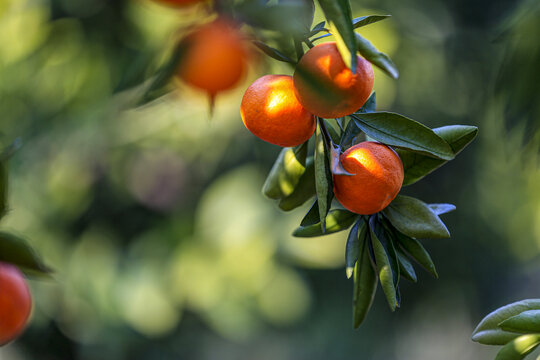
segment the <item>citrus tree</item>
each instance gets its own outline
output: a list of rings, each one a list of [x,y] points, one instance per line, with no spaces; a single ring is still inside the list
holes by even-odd
[[[315,237],[348,230],[345,275],[353,280],[353,325],[357,328],[368,314],[379,282],[392,312],[402,304],[399,286],[402,278],[416,283],[415,262],[437,278],[436,266],[419,239],[446,238],[451,235],[439,216],[456,209],[453,205],[445,203],[430,204],[400,193],[402,188],[415,183],[451,160],[475,138],[478,129],[474,126],[452,125],[432,129],[403,115],[377,109],[373,65],[395,80],[400,74],[390,58],[354,30],[387,19],[389,15],[367,15],[353,19],[348,0],[317,0],[327,20],[313,25],[314,2],[309,0],[251,1],[216,0],[211,3],[202,1],[161,0],[167,7],[205,6],[211,20],[197,23],[179,35],[175,47],[164,65],[148,76],[140,86],[143,91],[136,105],[142,105],[168,92],[179,81],[207,94],[212,112],[216,96],[240,84],[250,63],[257,62],[261,55],[288,64],[294,75],[266,74],[248,86],[238,110],[247,129],[264,141],[283,147],[264,183],[263,193],[285,211],[290,211],[310,201],[309,210],[293,234],[299,237]],[[5,264],[0,270],[0,285],[18,290],[5,295],[18,310],[2,306],[1,320],[18,313],[18,320],[0,322],[0,343],[8,342],[20,333],[28,318],[30,305],[29,294],[20,273],[13,265],[30,274],[48,274],[50,270],[23,239],[7,233],[0,233],[0,260]],[[7,186],[6,163],[12,148],[8,148],[2,158],[1,211],[5,213]]]

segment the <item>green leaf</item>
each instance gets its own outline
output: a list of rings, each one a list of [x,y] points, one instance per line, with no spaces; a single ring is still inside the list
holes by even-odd
[[[340,138],[339,134],[337,132],[327,119],[323,119],[323,121],[327,130],[331,140],[333,141],[331,142],[338,143],[340,139]]]
[[[436,278],[439,278],[434,264],[429,254],[418,240],[407,236],[398,232],[395,232],[396,237],[399,241],[399,245],[417,262]]]
[[[345,64],[354,73],[356,73],[357,61],[356,48],[357,50],[355,35],[352,24],[352,18],[349,0],[319,0],[319,3],[324,13],[330,28],[330,30],[336,39],[336,44]]]
[[[450,160],[454,158],[454,154],[449,144],[432,130],[424,125],[406,117],[396,113],[386,112],[360,113],[356,112],[350,116],[357,122],[357,126],[365,132],[370,137],[387,145],[404,148],[446,160]]]
[[[314,168],[314,160],[312,156],[309,156],[306,161],[306,170],[301,176],[296,186],[291,194],[279,200],[278,206],[285,211],[290,211],[304,204],[308,200],[314,196],[316,191],[315,189]]]
[[[399,76],[399,72],[396,66],[389,57],[385,54],[379,51],[366,39],[360,35],[355,33],[356,42],[357,50],[365,59],[385,72],[385,73],[396,80]]]
[[[528,299],[509,304],[497,309],[489,314],[481,321],[473,332],[472,337],[473,341],[488,345],[503,345],[519,336],[520,334],[509,332],[502,329],[498,326],[504,321],[525,311],[532,310],[540,310],[540,299]]]
[[[495,360],[520,360],[524,358],[536,348],[540,343],[540,334],[529,334],[527,335],[523,335],[513,340],[504,346],[498,353]]]
[[[335,209],[329,212],[326,218],[326,227],[324,231],[320,222],[315,224],[299,227],[293,232],[293,236],[300,237],[315,237],[330,234],[348,229],[354,222],[357,219],[358,215],[347,210]]]
[[[332,143],[330,146],[330,169],[332,173],[332,174],[341,175],[353,175],[346,171],[343,166],[340,160],[341,150],[342,149],[338,146],[334,146]]]
[[[8,190],[8,176],[7,165],[4,161],[0,161],[0,219],[6,214],[8,206],[7,204]]]
[[[263,194],[269,198],[274,199],[280,199],[285,197],[291,195],[299,182],[301,177],[306,170],[307,142],[294,148],[283,148],[276,160],[267,177],[262,189]]]
[[[397,303],[396,290],[394,284],[394,277],[392,268],[385,248],[375,233],[371,219],[370,221],[370,233],[371,241],[380,283],[389,305],[390,309],[394,312],[398,305]]]
[[[376,94],[377,93],[373,92],[368,99],[364,104],[357,112],[358,113],[371,113],[376,111]]]
[[[418,181],[435,170],[444,165],[447,161],[434,158],[410,151],[402,149],[396,149],[403,163],[405,174],[403,186],[410,185]],[[433,129],[433,131],[447,142],[451,148],[454,156],[460,153],[476,136],[478,131],[477,127],[461,125],[453,125]]]
[[[13,264],[17,266],[26,272],[27,271],[38,274],[43,274],[51,272],[51,269],[45,265],[41,259],[25,240],[12,234],[4,232],[0,232],[0,261]]]
[[[183,57],[186,53],[190,45],[189,40],[183,40],[174,49],[168,61],[156,71],[156,75],[150,82],[148,87],[138,103],[139,106],[149,102],[163,95],[167,92],[169,83],[171,79],[176,73]]]
[[[365,318],[373,302],[377,287],[377,275],[373,267],[369,252],[368,236],[367,226],[363,227],[367,230],[362,233],[359,239],[361,248],[359,258],[354,268],[354,279],[353,302],[353,325],[355,329],[358,328]]]
[[[360,254],[360,239],[365,239],[366,228],[364,220],[360,217],[351,230],[349,234],[347,239],[345,256],[346,262],[346,275],[348,279],[353,275],[354,268]]]
[[[417,199],[399,194],[386,209],[382,210],[384,214],[396,229],[408,236],[416,238],[446,238],[450,237],[448,230],[441,220],[430,208],[427,204]]]
[[[321,131],[320,125],[318,123],[316,133],[315,154],[314,158],[315,166],[315,180],[319,211],[320,221],[324,233],[326,225],[325,219],[330,208],[331,202],[333,196],[332,177],[329,166],[327,154],[328,153],[327,144]]]
[[[325,27],[326,22],[325,21],[321,21],[313,27],[307,37],[311,37],[322,31],[328,31]]]
[[[415,283],[417,282],[417,278],[416,273],[412,264],[408,258],[399,247],[395,247],[396,254],[400,269],[400,274],[408,280]]]
[[[371,24],[378,22],[387,18],[391,16],[392,15],[371,15],[367,16],[364,16],[353,19],[353,28],[358,28]]]
[[[506,331],[524,333],[540,333],[540,310],[528,310],[502,321],[499,325],[500,328]]]
[[[456,206],[452,204],[440,203],[442,204],[428,204],[429,208],[437,215],[440,215],[451,212],[455,210],[456,210]]]
[[[300,224],[301,227],[304,227],[315,224],[320,223],[318,200],[316,199],[310,208],[310,209],[307,213],[302,220]]]
[[[257,40],[256,40],[252,43],[263,52],[270,57],[276,60],[288,63],[295,64],[296,64],[296,61],[295,61],[284,54],[278,50],[269,46],[262,42]]]

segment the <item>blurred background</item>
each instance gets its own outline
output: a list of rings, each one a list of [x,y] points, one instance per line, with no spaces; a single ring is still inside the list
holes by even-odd
[[[1,227],[26,237],[56,271],[53,280],[30,280],[34,301],[32,324],[19,340],[0,349],[0,360],[233,359],[493,359],[498,349],[470,342],[470,335],[476,324],[490,311],[509,302],[539,296],[540,212],[540,2],[532,1],[352,0],[353,15],[391,14],[393,18],[361,29],[360,33],[393,58],[402,75],[396,82],[377,70],[375,84],[379,109],[399,112],[433,127],[465,123],[480,127],[479,138],[455,160],[403,192],[429,202],[453,202],[459,210],[444,216],[453,239],[423,241],[438,267],[438,281],[418,268],[419,284],[401,283],[402,308],[391,314],[380,290],[368,318],[358,331],[352,331],[352,284],[344,275],[345,232],[321,238],[294,238],[290,235],[307,209],[284,213],[260,194],[262,183],[280,149],[251,135],[243,126],[239,112],[241,96],[251,81],[266,73],[292,73],[292,68],[262,56],[239,87],[218,96],[213,117],[209,117],[207,96],[180,83],[174,85],[175,90],[141,106],[136,106],[142,87],[168,57],[179,33],[208,16],[204,5],[178,10],[145,0],[0,0],[0,142],[5,146],[19,138],[23,145],[10,162],[10,212]],[[317,8],[314,24],[323,19]]]

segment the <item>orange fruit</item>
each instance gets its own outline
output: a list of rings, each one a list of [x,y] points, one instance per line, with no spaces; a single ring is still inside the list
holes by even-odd
[[[186,49],[180,61],[178,75],[186,83],[196,88],[203,90],[213,97],[220,91],[231,89],[241,81],[246,73],[250,54],[243,36],[235,24],[227,20],[221,18],[199,27],[185,37],[181,43]]]
[[[0,263],[0,346],[9,342],[16,338],[23,330],[28,320],[31,309],[31,297],[29,289],[23,276],[18,268],[10,264],[4,263]]]
[[[291,147],[304,143],[314,134],[316,123],[314,116],[305,109],[298,101],[294,93],[293,80],[291,76],[283,75],[267,75],[258,79],[250,85],[244,94],[241,104],[241,116],[245,126],[256,136],[263,140],[273,144],[285,147]]]
[[[368,215],[376,213],[387,207],[400,191],[404,177],[404,168],[401,160],[395,151],[382,143],[367,141],[355,145],[348,149],[340,157],[341,163],[346,171],[354,175],[333,175],[335,196],[344,207],[350,211],[364,215]]]
[[[352,72],[345,64],[338,50],[335,42],[328,42],[316,46],[307,51],[298,64],[294,74],[294,82],[296,94],[300,103],[314,115],[325,118],[336,118],[351,114],[359,109],[369,97],[373,89],[374,75],[371,63],[357,55],[358,63],[356,73]]]
[[[200,2],[205,1],[203,0],[156,0],[156,1],[172,6],[180,7],[187,6]]]

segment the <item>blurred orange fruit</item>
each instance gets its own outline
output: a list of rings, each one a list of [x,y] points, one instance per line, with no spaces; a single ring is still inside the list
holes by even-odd
[[[356,73],[352,72],[345,64],[338,50],[335,42],[328,42],[316,46],[307,51],[298,64],[294,76],[294,82],[296,94],[301,104],[312,113],[317,116],[325,118],[336,118],[351,114],[359,109],[369,97],[373,89],[374,75],[371,63],[357,55],[358,63]]]
[[[244,94],[241,104],[241,116],[245,126],[255,135],[266,142],[285,147],[291,147],[301,144],[309,139],[315,131],[316,123],[314,116],[310,113],[300,104],[295,95],[292,76],[284,75],[267,75],[258,79],[250,85]]]
[[[339,201],[346,209],[359,214],[368,215],[376,213],[387,207],[400,191],[404,177],[404,170],[402,162],[397,153],[387,146],[377,142],[366,141],[355,145],[344,152],[340,157],[341,162],[345,170],[354,175],[334,175],[334,194]]]
[[[28,320],[31,310],[31,297],[29,289],[23,276],[18,268],[10,264],[4,263],[0,263],[0,346],[5,344],[15,339],[23,330]]]
[[[233,22],[221,18],[199,27],[185,37],[180,44],[186,49],[180,61],[178,75],[183,81],[192,86],[207,92],[212,98],[219,92],[233,88],[242,80],[246,72],[250,56],[249,50],[241,32]]]

